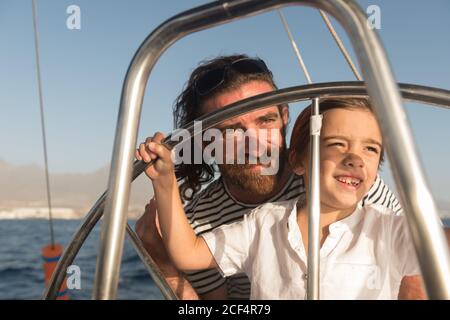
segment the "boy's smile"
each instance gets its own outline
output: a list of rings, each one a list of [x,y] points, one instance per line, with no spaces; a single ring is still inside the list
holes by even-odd
[[[349,175],[337,175],[339,176],[335,176],[335,179],[340,182],[345,189],[351,190],[353,191],[358,189],[361,185],[362,179]]]

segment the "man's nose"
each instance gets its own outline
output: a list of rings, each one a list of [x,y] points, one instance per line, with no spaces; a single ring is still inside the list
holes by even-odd
[[[357,167],[363,168],[365,164],[364,165],[364,160],[358,155],[354,153],[348,153],[344,159],[343,162],[345,166],[354,167],[356,168]]]
[[[259,138],[259,132],[257,128],[248,128],[243,135],[237,139],[241,141],[240,146],[244,148],[245,155],[246,154],[250,154],[254,156],[258,156],[258,147],[260,146],[261,142]]]

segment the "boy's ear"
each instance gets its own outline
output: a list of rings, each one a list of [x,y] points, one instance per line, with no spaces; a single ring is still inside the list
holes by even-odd
[[[295,174],[300,175],[304,175],[305,171],[305,167],[302,160],[301,162],[298,157],[293,153],[289,153],[289,163],[292,170]]]
[[[294,173],[300,176],[305,174],[305,166],[304,168],[303,164],[296,164],[298,165],[294,168],[293,169]]]
[[[281,109],[281,115],[284,126],[288,126],[287,125],[289,121],[289,109],[287,105],[283,105]]]

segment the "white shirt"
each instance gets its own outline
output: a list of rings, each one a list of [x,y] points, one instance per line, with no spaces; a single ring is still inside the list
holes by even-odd
[[[288,181],[278,194],[260,204],[249,204],[241,202],[232,195],[229,191],[226,184],[221,177],[210,184],[185,206],[185,212],[193,229],[197,235],[201,235],[223,225],[228,224],[242,220],[243,216],[264,203],[285,201],[296,199],[301,195],[305,193],[304,181],[302,176],[292,175]],[[249,299],[251,290],[248,277],[243,273],[238,274],[228,277],[223,277],[218,269],[214,269],[185,271],[185,275],[198,294],[206,294],[225,284],[228,292],[228,299]],[[375,182],[369,191],[360,202],[362,206],[368,205],[373,203],[385,206],[392,209],[395,214],[401,214],[402,209],[396,197],[378,175]]]
[[[400,283],[405,275],[419,275],[420,271],[404,217],[394,215],[390,209],[372,204],[364,207],[359,206],[351,215],[329,226],[329,233],[320,251],[320,299],[397,299]],[[217,228],[211,232],[202,235],[206,241],[222,273],[226,276],[242,272],[246,273],[251,282],[251,299],[304,299],[306,295],[306,273],[307,259],[300,231],[297,222],[297,199],[289,201],[264,204],[245,216],[242,221]]]
[[[223,225],[228,224],[242,220],[243,216],[252,210],[266,202],[276,202],[297,199],[305,190],[302,176],[292,175],[281,190],[269,200],[258,204],[248,204],[240,202],[232,196],[222,178],[220,178],[212,183],[191,202],[185,206],[185,212],[193,229],[197,235],[203,234]],[[212,291],[225,284],[227,291],[227,295],[229,300],[243,299],[248,300],[250,297],[250,283],[248,277],[243,273],[238,274],[228,277],[223,277],[218,269],[205,269],[207,270],[185,271],[185,274],[197,293],[201,294],[205,294]],[[373,192],[373,199],[377,199],[376,192]]]

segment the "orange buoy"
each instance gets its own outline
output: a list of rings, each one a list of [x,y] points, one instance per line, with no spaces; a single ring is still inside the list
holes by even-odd
[[[59,244],[49,244],[42,249],[42,257],[44,261],[43,265],[44,273],[45,285],[47,286],[50,280],[60,258],[63,250],[63,247]],[[57,300],[69,300],[66,282],[64,280],[58,292],[57,296]]]

